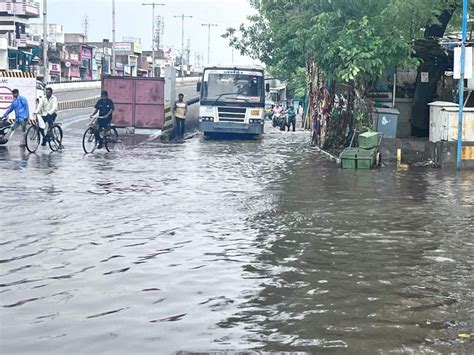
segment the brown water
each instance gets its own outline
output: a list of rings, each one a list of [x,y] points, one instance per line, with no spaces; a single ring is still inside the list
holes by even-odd
[[[370,171],[341,170],[309,147],[307,132],[285,133],[270,129],[262,141],[207,141],[197,138],[175,146],[149,142],[112,153],[83,156],[79,143],[81,130],[66,127],[66,150],[60,154],[43,151],[33,155],[22,154],[16,146],[0,150],[1,188],[0,290],[1,352],[5,354],[98,354],[171,354],[175,352],[248,351],[369,354],[374,353],[472,353],[474,343],[458,338],[459,331],[473,331],[474,307],[473,257],[474,247],[474,171],[458,175],[435,170],[397,171],[391,167]]]

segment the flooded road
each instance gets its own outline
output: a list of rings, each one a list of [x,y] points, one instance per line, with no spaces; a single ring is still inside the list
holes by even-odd
[[[269,128],[261,141],[207,141],[197,137],[182,144],[141,143],[117,152],[83,156],[80,141],[84,127],[80,121],[65,125],[65,150],[61,153],[40,152],[29,156],[14,145],[0,151],[1,191],[0,290],[1,352],[5,354],[94,354],[170,354],[177,352],[241,351],[246,350],[368,354],[377,353],[471,353],[474,344],[457,334],[472,331],[474,314],[473,256],[474,252],[474,172],[463,172],[460,176],[438,170],[397,171],[390,167],[372,171],[341,170],[308,146],[308,132],[285,133]]]

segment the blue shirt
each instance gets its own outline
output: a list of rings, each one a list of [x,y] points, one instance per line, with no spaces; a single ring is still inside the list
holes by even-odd
[[[22,96],[18,96],[12,103],[6,111],[3,116],[3,118],[7,117],[12,111],[15,111],[15,115],[17,120],[21,122],[26,121],[28,120],[30,115],[29,112],[29,108],[27,100]]]

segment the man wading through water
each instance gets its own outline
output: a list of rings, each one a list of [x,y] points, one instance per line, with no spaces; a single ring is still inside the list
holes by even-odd
[[[186,102],[184,102],[184,94],[180,93],[178,96],[178,101],[174,103],[173,111],[176,121],[176,126],[177,138],[182,139],[184,138],[185,126],[185,121],[188,108]]]

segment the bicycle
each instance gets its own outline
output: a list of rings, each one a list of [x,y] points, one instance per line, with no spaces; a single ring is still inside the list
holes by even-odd
[[[42,138],[39,128],[38,122],[36,120],[32,121],[30,119],[29,123],[30,125],[26,131],[25,136],[25,142],[27,150],[31,153],[35,153],[39,146]],[[60,123],[53,123],[50,127],[44,128],[47,130],[46,137],[49,146],[52,151],[58,151],[63,148],[62,142],[63,136],[63,132]]]
[[[99,136],[100,134],[103,141],[103,145],[107,152],[114,151],[119,143],[119,137],[118,133],[116,129],[112,124],[104,128],[99,128],[97,124],[97,118],[92,119],[89,123],[88,127],[84,133],[83,137],[82,142],[83,149],[86,154],[93,153],[98,146],[99,142],[97,138],[97,132]]]

